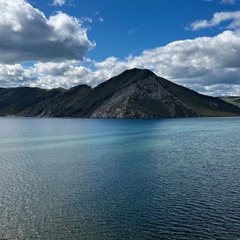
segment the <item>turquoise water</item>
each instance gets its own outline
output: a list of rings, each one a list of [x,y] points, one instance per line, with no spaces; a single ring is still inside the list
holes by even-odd
[[[86,240],[109,239],[179,239],[227,239],[236,240],[240,239],[240,133],[240,118],[159,119],[137,120],[97,119],[64,119],[0,118],[0,239],[7,238],[20,240],[35,239],[51,240],[82,239]]]

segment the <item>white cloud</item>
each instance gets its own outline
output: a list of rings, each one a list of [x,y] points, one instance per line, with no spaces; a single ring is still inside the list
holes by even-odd
[[[74,5],[74,0],[53,0],[53,4],[51,5],[56,6],[61,6],[65,5],[65,4],[70,6]]]
[[[240,83],[238,75],[240,72],[240,32],[226,31],[213,38],[209,37],[198,38],[190,40],[172,42],[166,46],[144,51],[140,56],[135,57],[131,56],[123,61],[111,57],[102,62],[94,62],[95,66],[106,76],[106,72],[112,76],[119,73],[127,68],[132,68],[136,67],[141,68],[146,68],[154,70],[157,74],[181,84],[195,84],[200,83],[201,85],[208,86],[216,84],[220,82],[225,84]]]
[[[61,6],[65,4],[65,0],[54,0],[53,5],[57,5]]]
[[[33,75],[32,77],[32,72],[30,69],[26,69],[20,64],[11,64],[13,65],[5,64],[0,64],[0,85],[3,87],[9,87],[26,86],[30,86],[34,80]]]
[[[221,3],[224,4],[231,4],[229,5],[234,4],[236,3],[236,0],[222,0]]]
[[[214,37],[204,37],[188,40],[173,42],[165,46],[144,51],[138,56],[130,56],[124,60],[120,60],[115,57],[110,57],[100,63],[86,58],[84,62],[76,61],[67,61],[59,63],[50,62],[42,63],[37,63],[33,66],[27,69],[18,64],[14,65],[2,65],[0,72],[0,84],[8,86],[25,85],[36,86],[46,88],[52,88],[61,86],[67,88],[80,84],[86,84],[95,86],[127,69],[136,68],[147,68],[152,70],[158,75],[166,78],[172,81],[208,95],[219,95],[226,94],[228,95],[239,94],[240,77],[240,31],[230,31],[228,30]]]
[[[87,51],[95,45],[88,39],[87,33],[87,29],[82,26],[82,22],[78,19],[61,12],[57,12],[48,18],[40,11],[34,8],[24,0],[12,0],[10,1],[0,0],[1,15],[0,16],[0,62],[5,63],[14,63],[24,61],[51,61],[49,60],[58,61],[68,59],[76,59],[81,60]]]
[[[230,24],[226,26],[226,28],[231,29],[236,29],[240,27],[240,11],[237,11],[233,12],[219,12],[214,14],[212,19],[208,21],[209,20],[198,20],[194,22],[191,24],[190,25],[189,29],[196,31],[197,30],[207,28],[218,26],[224,22],[228,21],[232,21],[231,22]]]

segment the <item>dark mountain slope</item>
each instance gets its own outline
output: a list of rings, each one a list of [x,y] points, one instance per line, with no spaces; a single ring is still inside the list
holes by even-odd
[[[69,90],[67,90],[61,94],[49,99],[47,99],[28,109],[17,114],[17,115],[22,116],[28,116],[35,117],[33,116],[42,117],[49,117],[53,116],[55,117],[59,116],[70,117],[74,114],[75,111],[78,111],[79,107],[79,102],[88,94],[91,89],[92,88],[86,85],[80,85],[75,87],[74,87]]]
[[[38,103],[43,101],[43,100],[51,98],[60,94],[65,91],[61,88],[57,89],[47,90],[38,88],[22,87],[19,88],[10,88],[8,89],[4,88],[0,88],[0,115],[3,116],[10,115],[14,115],[19,112],[29,108],[29,107],[36,106]]]
[[[219,116],[234,116],[239,115],[239,109],[238,109],[233,105],[225,102],[218,98],[206,96],[198,93],[194,91],[179,85],[177,85],[167,80],[163,79],[162,78],[163,83],[173,94],[187,105],[192,108],[193,108],[197,111],[199,115],[204,116],[210,117]]]

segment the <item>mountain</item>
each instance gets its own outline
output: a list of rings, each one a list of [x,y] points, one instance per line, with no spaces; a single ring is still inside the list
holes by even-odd
[[[104,82],[93,89],[86,85],[81,85],[74,87],[69,90],[52,90],[48,91],[40,89],[33,89],[27,88],[21,108],[14,108],[15,112],[9,111],[9,106],[16,105],[20,95],[15,91],[8,99],[4,107],[0,105],[0,115],[7,115],[25,116],[40,117],[81,117],[104,118],[151,118],[174,117],[190,117],[213,116],[240,116],[240,108],[217,98],[206,96],[157,76],[149,70],[145,69],[134,69],[128,70]],[[38,92],[37,96],[29,94],[33,91],[40,91],[43,96]],[[0,90],[0,103],[2,98],[1,88]],[[13,90],[5,89],[11,92]]]
[[[33,106],[35,106],[39,103],[49,98],[52,98],[64,92],[65,90],[60,88],[56,89],[48,90],[37,88],[24,87],[20,87],[18,88],[0,88],[0,116],[13,115],[14,115]]]

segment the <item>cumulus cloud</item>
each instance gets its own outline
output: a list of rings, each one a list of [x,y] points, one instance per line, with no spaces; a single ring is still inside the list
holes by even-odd
[[[232,22],[230,24],[226,26],[226,28],[231,29],[236,29],[240,27],[240,11],[236,11],[234,12],[219,12],[214,14],[212,19],[208,21],[209,20],[198,20],[190,24],[190,26],[188,29],[196,31],[196,30],[218,26],[224,22],[228,21]]]
[[[82,26],[82,22],[78,19],[61,12],[57,12],[48,18],[40,11],[34,8],[24,0],[12,0],[10,1],[0,0],[1,15],[0,16],[0,62],[5,63],[15,63],[23,61],[58,61],[68,59],[75,59],[82,60],[86,52],[90,49],[94,47],[94,43],[89,40],[87,34],[87,29]]]
[[[12,85],[19,83],[22,85],[36,86],[46,88],[52,88],[61,86],[67,88],[80,84],[86,84],[95,86],[127,69],[136,68],[145,68],[150,69],[158,75],[202,93],[210,95],[234,95],[239,94],[240,77],[240,31],[232,31],[228,30],[214,37],[203,37],[189,40],[177,41],[171,43],[165,46],[143,51],[139,56],[129,56],[128,58],[121,60],[115,57],[110,57],[100,62],[88,59],[83,62],[77,61],[67,61],[59,63],[50,62],[46,63],[37,63],[33,66],[27,69],[18,64],[2,66],[2,70],[0,70],[0,85],[2,80],[11,81]]]
[[[33,83],[35,79],[32,73],[32,70],[30,69],[26,69],[20,64],[0,64],[0,86],[3,87],[14,87],[25,86],[29,86]]]
[[[240,31],[226,31],[214,37],[205,37],[188,40],[172,42],[166,46],[144,51],[140,56],[130,57],[124,61],[119,61],[116,59],[108,59],[100,63],[95,63],[95,66],[103,71],[109,68],[109,72],[116,74],[125,69],[135,67],[152,69],[157,75],[162,76],[177,83],[181,84],[206,94],[214,94],[214,91],[210,87],[222,85],[221,86],[221,94],[232,94],[234,91],[238,91],[238,87],[240,83]],[[216,89],[215,90],[216,94],[220,94]],[[228,86],[231,85],[231,92]],[[224,87],[226,91],[224,92]]]

